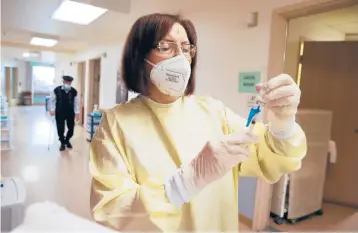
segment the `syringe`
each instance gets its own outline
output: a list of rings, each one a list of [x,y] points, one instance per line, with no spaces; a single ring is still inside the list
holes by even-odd
[[[252,107],[250,110],[247,121],[246,126],[246,128],[248,128],[250,132],[253,131],[254,126],[256,122],[256,119],[255,119],[257,115],[261,112],[260,105],[257,101],[256,107]]]

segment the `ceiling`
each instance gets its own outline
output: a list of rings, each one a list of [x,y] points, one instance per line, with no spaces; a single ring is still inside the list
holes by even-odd
[[[105,7],[110,10],[89,25],[79,25],[53,20],[52,21],[51,16],[61,3],[61,0],[1,0],[1,20],[2,42],[5,41],[15,45],[27,45],[33,36],[43,36],[47,38],[59,39],[59,43],[53,48],[58,51],[69,52],[80,51],[94,45],[103,44],[121,39],[123,32],[126,28],[125,19],[130,11],[130,0],[91,0],[99,6]]]
[[[315,15],[294,19],[291,21],[300,21],[301,24],[306,22],[310,24],[314,24],[323,27],[327,27],[338,31],[344,34],[358,34],[358,5],[353,7],[336,10]]]
[[[69,54],[73,54],[90,49],[94,47],[106,44],[116,44],[123,43],[131,26],[138,17],[148,13],[159,12],[177,13],[183,11],[180,9],[190,9],[191,0],[172,1],[172,4],[167,4],[168,0],[74,0],[80,2],[89,3],[96,6],[105,8],[110,10],[88,25],[78,25],[66,22],[57,21],[50,19],[53,13],[61,3],[62,0],[1,0],[1,42],[2,48],[8,47],[2,51],[2,57],[12,56],[18,59],[22,59],[22,52],[41,51],[45,51],[39,58],[29,59],[32,60],[40,60],[47,63],[52,63],[56,53]],[[59,41],[54,47],[48,48],[30,45],[29,42],[33,36],[56,39]]]
[[[192,0],[182,0],[178,1],[166,0],[75,0],[88,3],[109,9],[106,13],[89,25],[79,25],[52,20],[51,16],[60,4],[62,0],[1,0],[1,34],[2,56],[12,56],[18,59],[22,59],[22,53],[34,51],[41,52],[41,56],[37,58],[43,62],[53,63],[57,58],[56,54],[75,54],[103,44],[116,44],[123,43],[130,28],[134,21],[140,16],[154,12],[181,13],[185,14],[189,12],[194,13],[201,9],[202,11],[202,4],[193,4]],[[305,20],[313,20],[317,23],[326,26],[331,27],[346,33],[358,33],[358,6],[307,17]],[[33,36],[37,36],[58,39],[58,44],[50,48],[38,47],[29,45],[29,41]]]
[[[28,49],[14,47],[2,46],[1,51],[1,59],[3,64],[11,60],[16,60],[29,61],[42,63],[51,64],[55,64],[55,62],[64,59],[69,59],[72,57],[70,54],[58,53],[51,51],[30,50]],[[38,56],[34,57],[23,57],[23,52],[29,52],[38,54]]]

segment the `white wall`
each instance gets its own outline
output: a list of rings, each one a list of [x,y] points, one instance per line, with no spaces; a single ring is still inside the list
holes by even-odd
[[[32,67],[29,62],[21,61],[23,62],[19,63],[19,81],[21,81],[21,91],[32,91]]]
[[[88,78],[89,76],[88,63],[90,59],[101,58],[101,70],[99,106],[99,108],[105,109],[106,108],[110,108],[114,106],[116,102],[117,75],[117,71],[119,66],[122,49],[122,45],[109,45],[92,49],[92,50],[79,54],[74,60],[78,62],[86,61],[86,81],[85,83],[87,89],[88,85]]]
[[[219,5],[215,0],[206,1],[205,7],[202,7],[202,1],[194,1],[198,5],[195,12],[191,12],[188,16],[194,23],[197,29],[199,40],[199,61],[197,94],[209,94],[221,100],[229,107],[239,114],[246,117],[248,110],[246,106],[246,99],[247,95],[238,92],[238,76],[240,71],[262,71],[262,81],[267,79],[266,75],[268,66],[268,58],[271,20],[272,10],[277,7],[300,1],[290,0],[277,0],[265,1],[253,0],[249,1],[239,0],[229,0],[221,1]],[[246,20],[247,14],[258,11],[259,19],[258,26],[253,28],[246,27]]]
[[[62,81],[62,76],[64,75],[68,75],[74,77],[74,86],[78,85],[77,84],[77,81],[76,76],[77,68],[75,62],[75,55],[58,54],[58,56],[54,65],[55,65],[55,77],[54,86],[62,85],[63,79]]]

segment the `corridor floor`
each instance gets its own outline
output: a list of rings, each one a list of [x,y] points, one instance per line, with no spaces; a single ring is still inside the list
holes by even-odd
[[[64,207],[71,212],[85,218],[90,219],[89,203],[89,196],[90,178],[88,170],[88,153],[89,143],[85,140],[82,127],[78,126],[75,127],[75,135],[71,141],[74,147],[72,150],[67,150],[63,152],[59,152],[59,144],[57,139],[56,124],[46,112],[44,106],[35,106],[31,107],[18,107],[10,108],[9,112],[12,128],[12,151],[2,151],[1,158],[1,172],[3,177],[15,176],[19,177],[25,181],[27,194],[25,204],[27,206],[32,203],[46,200],[55,202]],[[50,150],[47,149],[50,142]]]
[[[27,206],[32,203],[50,200],[64,207],[69,211],[79,216],[90,219],[89,198],[90,176],[88,170],[89,144],[85,139],[83,127],[75,126],[75,135],[71,141],[74,147],[73,149],[60,152],[58,143],[55,123],[45,111],[45,106],[33,106],[31,107],[15,107],[9,109],[9,115],[11,120],[12,130],[12,151],[1,151],[1,175],[4,177],[14,176],[19,177],[25,181],[27,193],[25,205]],[[325,204],[323,208],[325,212],[323,216],[316,217],[295,225],[289,225],[285,224],[278,226],[271,221],[269,225],[281,231],[358,231],[358,210],[332,205]],[[250,228],[243,223],[240,223],[240,232],[247,232]],[[50,149],[47,148],[50,143]]]
[[[12,150],[8,151],[1,151],[1,173],[2,177],[19,177],[25,182],[27,194],[25,204],[27,206],[36,202],[49,201],[54,202],[64,207],[69,211],[77,215],[91,220],[89,205],[90,175],[88,171],[89,143],[85,139],[83,127],[76,125],[74,136],[71,141],[74,148],[70,150],[66,149],[63,153],[59,151],[59,144],[56,131],[56,125],[52,118],[46,113],[44,106],[33,106],[29,107],[14,107],[9,109],[9,119],[11,119],[12,133]],[[250,229],[241,222],[240,227],[240,231],[247,231]]]

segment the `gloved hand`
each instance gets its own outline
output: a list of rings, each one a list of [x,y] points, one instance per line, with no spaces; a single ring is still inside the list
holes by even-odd
[[[223,136],[221,140],[213,141],[207,143],[199,154],[188,164],[180,168],[171,176],[170,176],[165,185],[168,198],[175,206],[180,207],[183,203],[187,203],[204,188],[209,184],[221,178],[225,175],[235,166],[249,158],[250,153],[247,147],[253,143],[259,142],[259,137],[249,132],[238,132],[231,135]]]
[[[271,79],[265,84],[261,83],[256,85],[256,89],[259,94],[259,101],[265,102],[265,108],[269,109],[268,115],[269,127],[272,134],[280,138],[286,138],[292,136],[295,129],[295,117],[300,100],[301,92],[298,86],[290,76],[286,74],[281,74]]]

